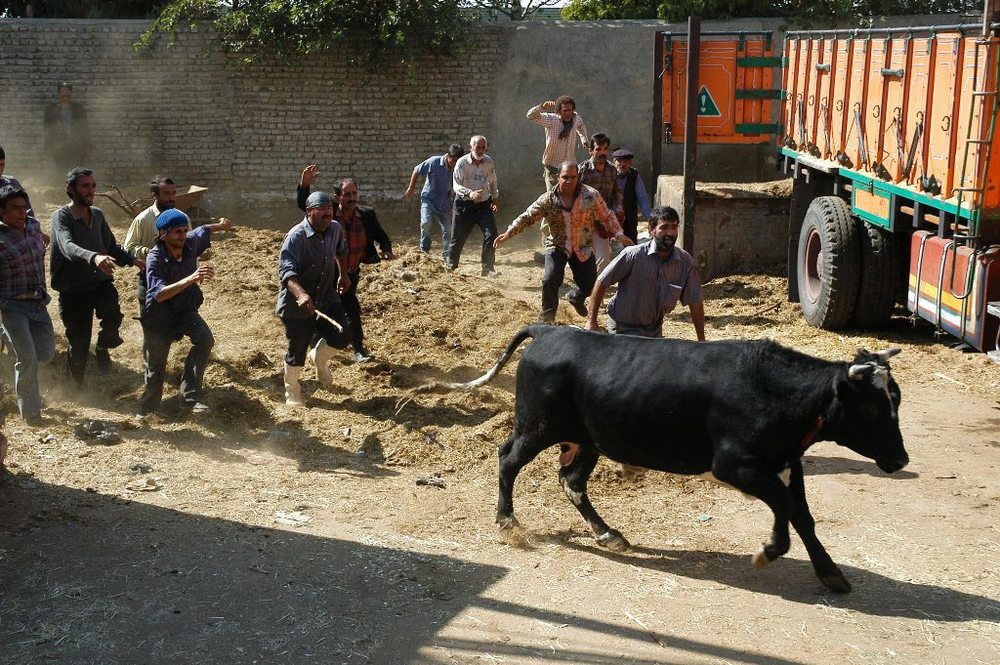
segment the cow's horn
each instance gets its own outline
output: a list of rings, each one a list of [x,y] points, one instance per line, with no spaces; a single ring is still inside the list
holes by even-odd
[[[887,362],[890,358],[896,355],[901,352],[901,349],[894,347],[877,353],[879,360],[883,362]]]
[[[848,378],[855,381],[858,381],[862,379],[874,369],[872,365],[868,363],[863,364],[857,364],[851,365],[848,371]]]

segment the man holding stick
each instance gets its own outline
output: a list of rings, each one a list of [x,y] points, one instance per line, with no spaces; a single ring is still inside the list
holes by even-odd
[[[304,219],[287,233],[280,251],[278,268],[280,287],[276,311],[284,326],[288,344],[284,367],[285,401],[289,406],[302,406],[304,402],[299,381],[306,356],[314,361],[319,382],[328,388],[332,382],[332,373],[328,364],[334,348],[344,349],[352,342],[352,330],[340,295],[351,287],[347,266],[348,242],[342,226],[334,221],[336,205],[328,193],[318,191],[310,194],[305,203],[306,214]]]

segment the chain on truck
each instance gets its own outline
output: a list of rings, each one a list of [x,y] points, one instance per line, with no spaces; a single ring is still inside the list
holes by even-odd
[[[1000,65],[996,13],[988,4],[983,23],[866,30],[832,30],[787,32],[784,45],[781,165],[793,178],[789,228],[788,299],[800,302],[805,319],[814,326],[830,330],[850,326],[874,329],[886,324],[897,301],[904,300],[909,311],[978,350],[989,351],[998,348],[1000,313],[1000,163],[997,154],[998,72]]]

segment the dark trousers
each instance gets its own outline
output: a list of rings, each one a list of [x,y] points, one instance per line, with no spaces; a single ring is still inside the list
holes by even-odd
[[[339,331],[326,320],[317,318],[297,318],[281,317],[288,342],[288,348],[284,361],[289,365],[300,367],[304,365],[309,348],[317,342],[321,336],[331,347],[342,349],[349,344],[353,336],[352,328],[342,303],[338,302],[325,307],[321,310],[340,324],[344,330]]]
[[[140,316],[141,316],[145,303],[147,291],[147,285],[144,272],[139,271],[136,279],[137,283],[135,292],[138,304]]]
[[[625,235],[633,241],[633,243],[638,243],[638,220],[637,213],[633,212],[634,213],[626,213],[622,226]]]
[[[594,286],[596,279],[596,258],[592,255],[585,261],[581,262],[574,256],[570,257],[563,251],[559,249],[548,249],[545,254],[545,262],[542,283],[542,308],[540,320],[551,322],[554,321],[558,304],[558,292],[564,280],[565,268],[568,262],[571,269],[576,286],[567,293],[567,299],[572,303],[584,303]]]
[[[348,273],[351,284],[348,290],[340,295],[341,300],[347,319],[350,324],[351,336],[351,343],[354,350],[361,351],[364,349],[363,338],[363,330],[361,316],[361,307],[357,295],[358,281],[360,277],[360,268]]]
[[[469,201],[457,200],[456,202],[451,243],[449,248],[447,262],[449,267],[453,269],[457,268],[464,245],[474,227],[478,226],[483,234],[483,242],[481,256],[482,270],[484,274],[493,270],[495,262],[495,250],[493,246],[494,241],[498,234],[490,200],[480,203],[473,203]]]
[[[89,291],[59,294],[59,313],[65,328],[68,342],[68,368],[71,375],[78,384],[82,383],[89,352],[95,313],[100,324],[96,345],[108,349],[116,348],[124,342],[119,333],[123,317],[119,304],[119,295],[112,281],[106,281]]]
[[[186,336],[190,338],[192,346],[185,361],[180,387],[184,401],[196,401],[201,397],[204,374],[214,343],[214,335],[197,311],[191,311],[180,315],[172,322],[172,334],[163,334],[167,331],[144,326],[145,389],[140,401],[142,412],[152,412],[159,406],[162,398],[165,371],[171,346],[174,340]]]

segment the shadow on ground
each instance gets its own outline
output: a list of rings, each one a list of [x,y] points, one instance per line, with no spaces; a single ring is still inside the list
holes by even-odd
[[[620,658],[581,645],[542,655],[516,638],[479,639],[461,631],[440,632],[467,608],[513,620],[573,624],[616,641],[649,642],[648,631],[486,597],[484,592],[508,574],[504,567],[281,529],[254,527],[108,496],[39,483],[26,476],[0,472],[0,562],[6,574],[0,579],[0,645],[7,665],[43,662],[265,662],[378,663],[453,662],[455,657],[502,654],[519,662],[618,663]],[[672,649],[749,663],[794,663],[709,643],[670,637]],[[640,658],[628,661],[642,665],[665,661]]]

